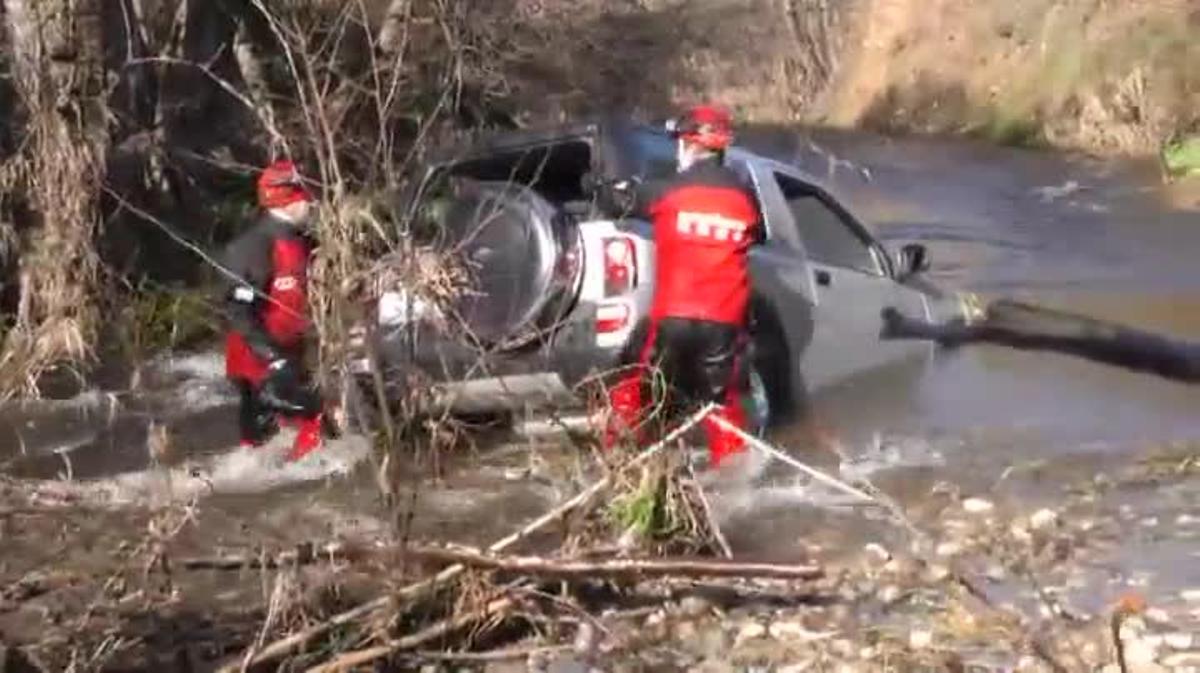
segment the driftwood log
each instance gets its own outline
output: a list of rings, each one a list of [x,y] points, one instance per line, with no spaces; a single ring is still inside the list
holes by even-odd
[[[406,553],[420,560],[457,564],[480,569],[502,571],[538,577],[569,578],[618,578],[673,577],[722,577],[806,580],[822,577],[822,568],[812,565],[746,563],[714,558],[620,558],[605,560],[583,560],[525,556],[502,556],[460,547],[414,547],[407,548]]]
[[[1057,352],[1186,383],[1200,383],[1200,344],[1087,317],[1010,300],[1000,300],[989,304],[982,319],[969,322],[961,320],[944,323],[932,323],[902,315],[898,310],[889,307],[882,311],[883,326],[880,335],[882,339],[922,339],[948,346],[982,343],[999,345],[1022,350]]]

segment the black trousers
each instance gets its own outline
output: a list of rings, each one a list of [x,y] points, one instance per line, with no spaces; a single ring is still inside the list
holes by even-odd
[[[737,326],[718,322],[678,318],[664,318],[650,324],[639,358],[639,363],[661,372],[668,399],[684,406],[696,406],[711,402],[725,403],[739,373],[739,362],[744,349],[743,330]]]
[[[246,380],[238,380],[236,384],[239,392],[240,400],[238,421],[241,441],[248,444],[259,445],[264,443],[277,433],[279,429],[275,412],[262,402],[258,388]]]

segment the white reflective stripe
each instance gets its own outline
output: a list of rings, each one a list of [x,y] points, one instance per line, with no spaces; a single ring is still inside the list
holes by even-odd
[[[272,283],[272,288],[281,291],[288,291],[296,289],[299,285],[297,278],[293,276],[281,276],[281,277],[274,279]]]
[[[679,233],[724,241],[731,240],[739,242],[745,238],[745,232],[750,228],[751,224],[740,220],[725,217],[718,214],[681,211],[678,215],[676,226]]]
[[[244,303],[253,303],[256,295],[253,289],[247,286],[239,286],[233,290],[233,300]]]

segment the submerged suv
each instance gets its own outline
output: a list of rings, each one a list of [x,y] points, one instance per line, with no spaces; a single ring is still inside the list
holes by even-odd
[[[470,272],[469,290],[454,300],[450,318],[418,297],[387,293],[379,298],[374,323],[375,371],[362,356],[354,371],[373,380],[377,372],[391,395],[400,395],[414,373],[435,384],[434,404],[452,411],[487,412],[580,404],[587,382],[621,365],[623,352],[647,318],[653,288],[653,232],[649,222],[626,216],[599,186],[636,176],[649,180],[675,171],[675,144],[665,129],[619,120],[558,127],[550,131],[506,133],[431,161],[407,203],[410,208],[439,214],[417,243],[451,252]],[[757,428],[786,417],[808,393],[931,347],[923,343],[880,340],[881,310],[890,306],[906,314],[942,319],[958,312],[957,300],[944,296],[919,278],[927,263],[924,248],[911,244],[893,255],[813,177],[796,168],[734,146],[725,159],[756,195],[766,234],[749,252],[752,281],[750,365],[744,382]]]

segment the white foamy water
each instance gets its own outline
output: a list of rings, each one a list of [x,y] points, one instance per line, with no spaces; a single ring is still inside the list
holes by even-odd
[[[748,512],[805,505],[814,507],[841,508],[863,504],[862,500],[829,485],[822,483],[775,459],[769,459],[755,451],[758,456],[745,467],[732,467],[740,473],[730,480],[719,476],[715,481],[714,503],[726,517],[742,515]],[[851,486],[869,481],[873,476],[888,470],[908,467],[941,466],[945,464],[944,452],[962,444],[960,440],[937,442],[921,437],[888,437],[876,436],[869,446],[857,450],[842,446],[842,454],[850,454],[841,463],[837,472],[829,475]]]
[[[167,354],[155,360],[153,366],[161,372],[186,376],[190,378],[212,380],[223,380],[225,375],[225,363],[222,353],[216,351],[183,355]]]
[[[46,482],[38,486],[39,496],[50,500],[97,505],[160,505],[198,500],[210,495],[259,493],[289,485],[348,475],[370,455],[370,442],[364,437],[350,436],[328,441],[323,448],[296,462],[285,461],[294,433],[283,432],[265,446],[258,448],[239,448],[193,460],[171,468],[152,468],[84,482]]]

